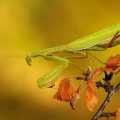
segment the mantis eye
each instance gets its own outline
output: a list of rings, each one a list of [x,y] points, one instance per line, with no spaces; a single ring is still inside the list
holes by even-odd
[[[31,66],[31,61],[32,63],[31,56],[29,53],[26,57],[27,64]]]

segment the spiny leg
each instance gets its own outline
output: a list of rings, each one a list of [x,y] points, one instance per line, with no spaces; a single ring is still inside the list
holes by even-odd
[[[41,50],[37,52],[35,52],[30,55],[31,54],[27,55],[26,60],[29,66],[30,64],[31,66],[32,58],[34,58],[40,56],[47,60],[58,62],[60,65],[56,67],[52,70],[38,79],[38,85],[40,88],[53,87],[55,83],[55,81],[61,74],[66,68],[70,62],[69,60],[64,58],[53,55],[50,55],[55,52],[59,52],[64,51],[65,47],[65,45],[61,45],[63,46],[53,47],[55,48],[50,48],[43,50]]]
[[[67,68],[69,63],[70,63],[70,61],[64,58],[63,58],[56,56],[49,55],[45,56],[45,59],[52,60],[57,62],[61,64],[59,65],[49,72],[41,77],[37,80],[38,84],[38,87],[41,88],[49,88],[54,86],[57,78],[60,76],[63,71]]]

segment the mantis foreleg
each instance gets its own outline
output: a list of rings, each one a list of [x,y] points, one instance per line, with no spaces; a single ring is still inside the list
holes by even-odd
[[[41,77],[37,80],[38,84],[38,87],[41,88],[47,88],[45,87],[49,88],[54,86],[55,85],[55,81],[65,69],[68,65],[70,61],[64,58],[58,57],[59,56],[47,55],[45,56],[41,56],[48,60],[50,60],[58,62],[60,65],[56,67],[51,71]]]

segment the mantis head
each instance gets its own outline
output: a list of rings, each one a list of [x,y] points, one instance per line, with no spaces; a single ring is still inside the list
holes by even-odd
[[[31,66],[31,61],[32,63],[31,56],[29,53],[26,57],[27,64],[30,66]]]

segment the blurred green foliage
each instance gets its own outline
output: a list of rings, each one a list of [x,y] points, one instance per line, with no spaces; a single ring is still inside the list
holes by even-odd
[[[76,39],[97,31],[120,22],[120,8],[119,10],[120,1],[118,0],[113,1],[103,0],[105,1],[97,0],[60,0],[0,0],[0,55],[0,74],[1,72],[0,81],[0,120],[72,120],[81,119],[90,120],[101,104],[104,99],[106,95],[103,90],[98,90],[99,98],[99,104],[95,108],[93,112],[88,111],[85,105],[83,98],[83,89],[82,91],[80,100],[75,104],[76,110],[72,111],[68,103],[62,102],[52,99],[52,96],[55,94],[56,90],[52,89],[39,89],[37,86],[37,78],[38,78],[49,71],[57,65],[53,62],[47,61],[42,58],[38,58],[34,59],[31,67],[28,66],[25,60],[20,58],[14,57],[6,57],[6,53],[12,53],[18,55],[25,56],[29,53],[42,49],[59,45],[68,43]],[[101,52],[91,52],[102,61],[106,61],[108,57],[118,54],[120,49],[120,46]],[[77,60],[73,60],[73,62],[83,69],[86,70],[89,62],[91,59],[92,63],[93,70],[102,65],[90,56],[88,59]],[[67,77],[80,76],[81,72],[72,66],[71,65],[59,79],[57,85],[62,78]],[[106,109],[108,112],[116,110],[119,105],[119,94],[117,94]],[[113,85],[119,83],[119,75],[114,77]],[[79,81],[73,81],[74,86],[76,87],[79,85]],[[85,84],[83,88],[85,88]]]

